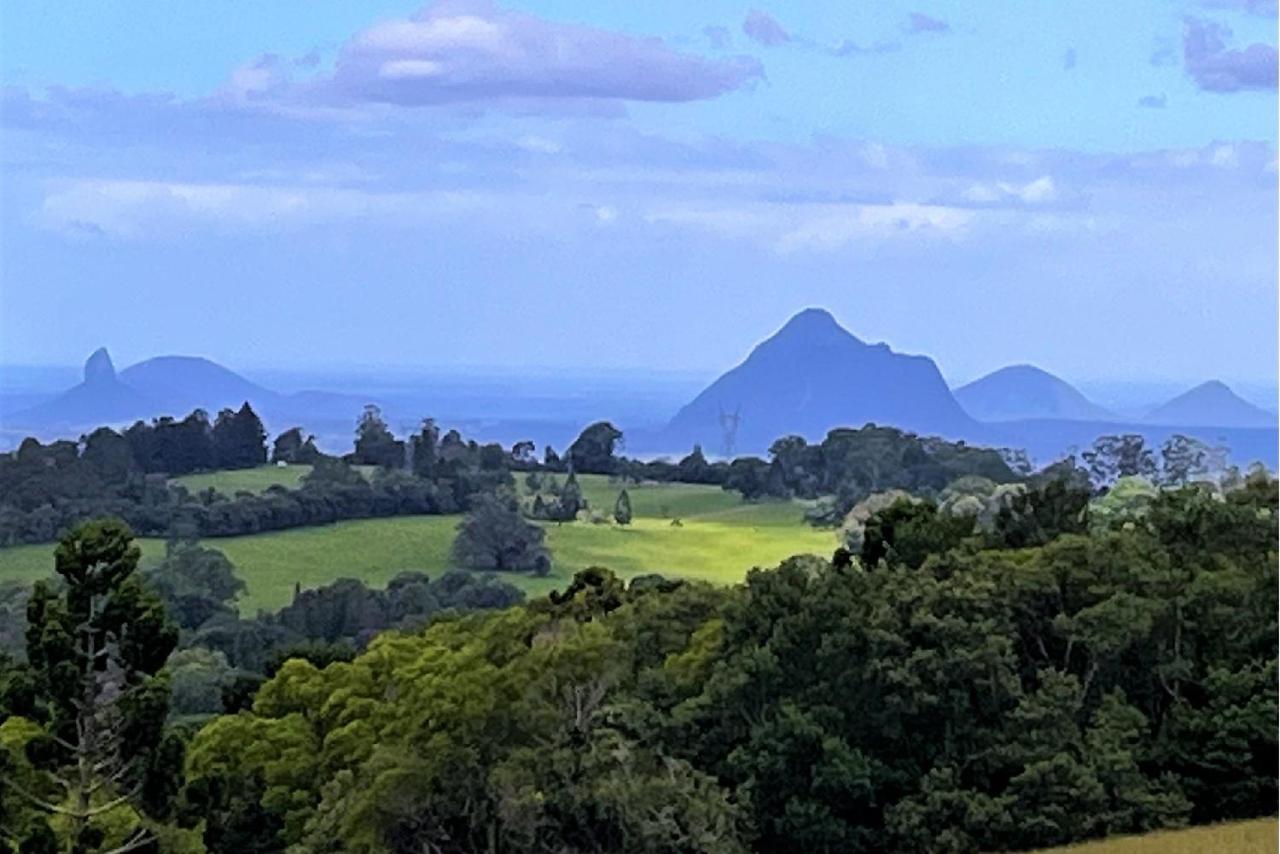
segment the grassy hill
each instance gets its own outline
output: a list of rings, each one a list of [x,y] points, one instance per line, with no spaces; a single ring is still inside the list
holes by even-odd
[[[1270,818],[1132,836],[1109,839],[1043,851],[1038,854],[1205,854],[1220,852],[1234,854],[1274,854],[1278,851],[1276,819]]]
[[[830,554],[836,544],[832,532],[813,529],[802,520],[803,504],[783,501],[747,504],[719,487],[681,484],[647,484],[627,487],[633,506],[633,524],[627,527],[581,521],[562,525],[547,524],[547,541],[553,557],[553,574],[540,580],[513,574],[503,576],[535,596],[564,585],[576,570],[592,565],[607,566],[626,577],[650,572],[734,584],[753,566],[770,566],[796,553]],[[225,551],[250,589],[240,605],[245,613],[278,608],[290,602],[296,582],[307,588],[321,586],[342,577],[355,577],[380,587],[402,570],[418,569],[433,573],[447,568],[458,516],[416,516],[352,521],[248,536],[209,539],[208,544]],[[52,544],[0,548],[0,582],[10,579],[30,582],[52,573]],[[579,481],[592,508],[609,513],[620,488],[601,476],[582,476]],[[238,483],[237,488],[268,487],[269,474],[305,468],[292,466],[286,469],[267,468],[192,476]],[[160,560],[164,551],[162,540],[142,539],[144,565]]]

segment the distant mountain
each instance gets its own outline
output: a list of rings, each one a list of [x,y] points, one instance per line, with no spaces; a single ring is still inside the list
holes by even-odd
[[[9,419],[14,425],[50,429],[87,428],[167,415],[181,418],[197,407],[215,415],[221,408],[238,407],[247,400],[260,411],[277,407],[280,396],[209,360],[195,357],[168,356],[149,359],[117,373],[107,350],[101,347],[86,360],[83,381],[60,395],[12,415]]]
[[[153,410],[157,402],[144,392],[121,381],[116,372],[109,354],[105,348],[99,348],[86,360],[82,382],[59,395],[30,408],[13,414],[11,419],[14,423],[47,425],[60,427],[93,425],[133,419]]]
[[[1143,420],[1152,424],[1228,427],[1277,427],[1277,416],[1246,401],[1237,395],[1222,382],[1214,380],[1202,384],[1176,397],[1148,413]]]
[[[370,399],[365,396],[321,391],[302,391],[284,396],[208,359],[188,356],[164,356],[151,358],[116,372],[106,348],[99,348],[85,363],[83,381],[65,392],[37,404],[5,414],[0,439],[33,433],[44,437],[69,436],[104,425],[121,427],[139,419],[148,420],[162,416],[183,417],[199,407],[213,418],[224,408],[238,408],[247,400],[267,423],[278,429],[298,423],[316,425],[313,429],[326,429],[345,440],[356,417]]]
[[[700,443],[711,453],[724,450],[722,421],[737,416],[736,451],[762,452],[777,438],[794,433],[816,441],[832,428],[877,423],[931,435],[952,436],[980,432],[980,427],[958,405],[932,359],[895,353],[885,344],[866,344],[841,327],[827,311],[811,308],[792,317],[778,332],[754,348],[745,361],[720,377],[677,413],[660,436],[651,439],[670,451]]]
[[[159,401],[165,414],[184,415],[196,408],[206,409],[212,416],[225,407],[235,408],[248,401],[260,409],[276,403],[277,394],[208,359],[188,356],[162,356],[145,360],[121,371],[119,377],[123,383],[141,391],[153,400]]]
[[[956,389],[953,394],[966,412],[977,420],[991,422],[1027,419],[1056,419],[1105,421],[1117,419],[1114,414],[1088,400],[1082,393],[1058,377],[1032,365],[1016,365],[1003,368]]]

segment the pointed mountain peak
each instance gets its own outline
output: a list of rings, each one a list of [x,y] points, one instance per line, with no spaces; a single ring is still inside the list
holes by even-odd
[[[1219,380],[1209,380],[1191,389],[1187,394],[1208,394],[1221,395],[1225,394],[1234,396],[1234,392],[1223,382]]]
[[[110,355],[105,347],[99,347],[87,360],[84,367],[84,383],[92,385],[114,382],[116,378],[116,373]]]
[[[775,339],[795,337],[816,338],[845,338],[857,341],[858,339],[840,325],[831,313],[823,308],[809,307],[793,315],[774,336]]]

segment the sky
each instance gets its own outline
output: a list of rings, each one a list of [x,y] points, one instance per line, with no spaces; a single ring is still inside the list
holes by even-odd
[[[236,368],[519,366],[713,371],[729,367],[800,308],[824,306],[858,337],[933,357],[950,380],[963,381],[1010,363],[1033,363],[1073,380],[1275,381],[1277,354],[1277,21],[1275,0],[791,2],[375,2],[167,3],[149,0],[68,4],[6,0],[0,17],[0,363],[73,365],[104,344],[121,365],[165,352],[204,355]]]

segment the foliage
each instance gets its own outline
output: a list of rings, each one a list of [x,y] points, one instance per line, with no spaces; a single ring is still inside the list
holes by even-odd
[[[528,522],[521,515],[512,496],[506,495],[488,495],[477,498],[472,509],[458,526],[458,532],[452,548],[453,559],[459,566],[483,570],[525,572],[537,575],[547,575],[551,566],[550,555],[544,544],[545,534],[542,528]]]
[[[1108,835],[1271,814],[1276,796],[1276,482],[1260,476],[1224,497],[1200,488],[1163,491],[1131,526],[1074,528],[1076,484],[1061,475],[1027,488],[1017,512],[1024,534],[985,535],[929,502],[897,502],[872,514],[869,536],[894,571],[863,571],[850,563],[801,558],[751,573],[741,588],[717,588],[645,576],[626,585],[606,569],[584,570],[563,591],[519,608],[436,621],[415,635],[382,634],[352,661],[323,667],[288,661],[258,693],[251,712],[220,719],[198,735],[187,764],[193,793],[212,792],[205,842],[218,852],[256,822],[276,845],[309,850],[616,850],[919,851],[1023,850]]]
[[[568,449],[565,456],[565,461],[573,471],[595,474],[609,474],[614,472],[617,464],[614,454],[615,449],[620,443],[623,437],[623,433],[606,420],[592,424],[585,428]]]
[[[6,703],[14,713],[28,716],[9,719],[23,733],[5,747],[3,762],[11,771],[0,778],[8,802],[15,791],[28,805],[27,815],[14,822],[26,839],[19,848],[49,848],[54,837],[66,840],[57,847],[78,851],[96,850],[103,846],[123,852],[144,846],[154,838],[147,821],[167,818],[180,777],[182,743],[163,731],[169,703],[169,681],[161,670],[177,639],[177,629],[168,621],[158,599],[145,590],[136,572],[139,554],[127,526],[108,520],[81,525],[61,540],[54,559],[61,586],[38,582],[29,600],[25,673],[7,677]]]

